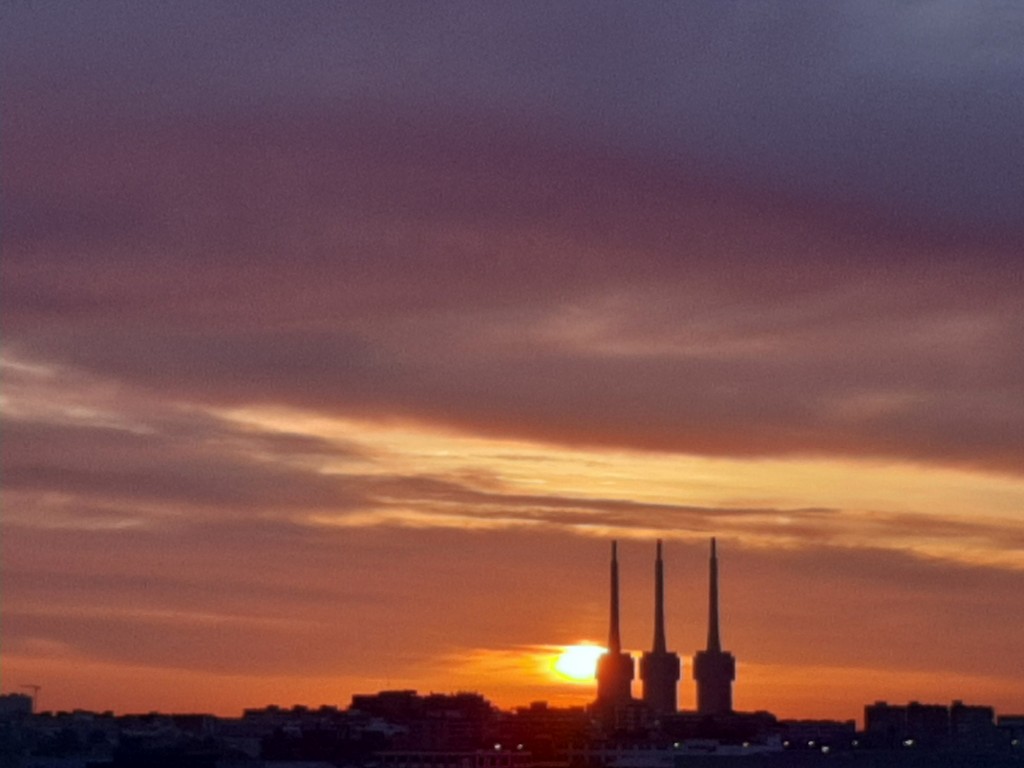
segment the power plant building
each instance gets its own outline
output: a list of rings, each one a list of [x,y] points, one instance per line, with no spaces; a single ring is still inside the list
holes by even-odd
[[[710,559],[708,640],[706,649],[696,652],[693,665],[693,676],[697,684],[697,713],[703,715],[727,715],[732,713],[732,684],[735,678],[735,657],[722,649],[720,635],[718,597],[718,567],[716,541],[712,537]],[[642,683],[642,701],[647,711],[656,716],[673,714],[678,711],[677,690],[683,667],[680,657],[667,649],[664,600],[664,565],[662,555],[662,543],[659,539],[657,544],[654,574],[654,635],[651,650],[641,655],[639,672]],[[596,672],[597,686],[596,710],[606,712],[638,704],[632,696],[631,686],[635,673],[634,659],[622,649],[619,622],[619,577],[616,541],[612,543],[608,650],[598,660]]]
[[[718,584],[718,565],[715,539],[711,538],[711,545],[709,583],[709,616],[707,648],[696,653],[693,664],[693,676],[697,683],[697,713],[708,715],[724,715],[732,712],[732,683],[735,679],[735,658],[731,653],[722,650],[719,625]]]
[[[631,688],[635,670],[632,655],[622,651],[619,627],[619,583],[618,576],[617,543],[613,540],[611,552],[609,635],[607,651],[599,657],[597,665],[597,707],[606,709],[629,704],[632,700]]]
[[[643,701],[655,715],[668,714],[677,712],[677,688],[682,666],[678,654],[667,651],[664,615],[664,579],[662,553],[662,543],[659,539],[657,546],[655,568],[655,599],[654,638],[651,651],[643,654],[640,664],[640,674],[643,684]]]

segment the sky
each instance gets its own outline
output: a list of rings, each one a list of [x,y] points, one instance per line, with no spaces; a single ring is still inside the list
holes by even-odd
[[[348,705],[352,694],[391,688],[481,692],[500,706],[588,703],[595,686],[560,679],[550,668],[562,646],[606,640],[608,542],[620,541],[623,645],[638,654],[652,644],[654,540],[665,540],[668,645],[685,657],[680,706],[694,708],[691,656],[705,644],[708,538],[719,538],[723,645],[738,658],[735,706],[790,717],[855,718],[873,700],[980,703],[1024,713],[1024,47],[1024,10],[1011,2],[692,0],[685,2],[50,2],[0,7],[2,218],[0,390],[2,474],[2,691],[40,684],[39,708],[237,713],[266,704]]]

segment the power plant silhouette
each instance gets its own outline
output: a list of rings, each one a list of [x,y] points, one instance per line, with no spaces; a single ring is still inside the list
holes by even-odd
[[[693,665],[693,677],[697,685],[697,713],[704,715],[726,715],[732,713],[732,684],[735,679],[735,657],[722,649],[719,622],[717,541],[712,537],[709,566],[709,607],[707,647],[695,653]],[[662,556],[662,542],[658,539],[655,563],[654,618],[654,636],[651,650],[643,654],[640,661],[640,676],[642,683],[642,701],[655,716],[677,712],[677,689],[683,666],[678,654],[667,650],[664,610],[664,568]],[[631,690],[635,672],[634,661],[630,653],[622,651],[619,623],[619,590],[617,542],[611,544],[609,634],[607,650],[598,660],[596,672],[597,686],[596,709],[608,711],[635,703]]]

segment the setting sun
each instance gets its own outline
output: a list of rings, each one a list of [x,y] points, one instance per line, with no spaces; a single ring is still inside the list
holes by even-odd
[[[580,645],[567,646],[558,657],[554,664],[554,670],[561,678],[575,682],[590,682],[594,681],[597,660],[607,650],[600,646],[588,644],[578,644]]]

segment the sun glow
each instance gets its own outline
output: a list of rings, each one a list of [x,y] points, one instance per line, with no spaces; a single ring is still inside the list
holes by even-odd
[[[554,663],[553,668],[557,675],[566,680],[580,683],[585,682],[592,683],[595,678],[597,660],[607,650],[600,646],[589,644],[580,644],[565,647]]]

